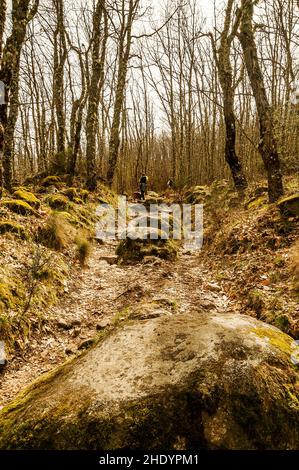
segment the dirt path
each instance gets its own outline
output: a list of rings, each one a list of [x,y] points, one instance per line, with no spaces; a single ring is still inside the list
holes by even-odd
[[[127,309],[138,312],[138,316],[159,315],[183,314],[189,311],[215,310],[220,312],[232,310],[234,307],[222,291],[220,286],[211,281],[209,272],[202,267],[198,253],[181,253],[176,264],[154,259],[148,262],[132,266],[119,266],[115,264],[111,265],[104,259],[114,254],[115,246],[112,242],[110,245],[96,246],[87,268],[74,277],[69,286],[68,292],[55,308],[51,308],[47,314],[52,320],[46,323],[42,331],[32,336],[28,347],[23,355],[12,358],[1,375],[0,392],[0,409],[20,391],[43,373],[60,364],[86,346],[95,335],[115,318],[124,315]]]

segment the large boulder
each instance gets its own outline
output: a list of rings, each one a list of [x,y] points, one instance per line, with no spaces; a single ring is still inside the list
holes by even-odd
[[[279,201],[278,205],[282,213],[286,215],[299,217],[299,194],[297,194],[284,198]]]
[[[12,403],[0,412],[0,449],[86,449],[105,450],[134,448],[156,449],[299,449],[299,410],[298,373],[296,369],[296,345],[292,339],[277,329],[252,318],[231,313],[214,315],[197,312],[186,315],[165,315],[155,318],[130,321],[113,330],[95,346],[84,354],[36,382]]]

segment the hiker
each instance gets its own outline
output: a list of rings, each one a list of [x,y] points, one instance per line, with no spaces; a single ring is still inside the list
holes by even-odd
[[[170,189],[173,189],[174,187],[174,181],[171,179],[169,179],[167,183],[167,187]]]
[[[140,179],[140,190],[141,200],[145,200],[145,196],[147,188],[148,178],[145,174],[142,174],[142,175]]]

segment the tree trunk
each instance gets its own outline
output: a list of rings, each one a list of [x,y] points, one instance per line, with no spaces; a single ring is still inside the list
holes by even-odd
[[[56,11],[56,28],[54,34],[54,60],[53,93],[54,107],[56,112],[57,124],[57,152],[63,154],[65,150],[66,123],[64,107],[65,107],[64,90],[64,69],[67,56],[67,51],[65,34],[63,0],[54,0],[54,3]]]
[[[129,5],[129,10],[126,19],[125,17],[124,8],[123,13],[120,37],[119,45],[118,66],[118,73],[113,116],[109,146],[109,157],[107,177],[108,184],[112,187],[116,167],[117,165],[120,142],[120,128],[121,114],[124,101],[124,92],[126,81],[127,71],[130,54],[132,39],[132,27],[138,6],[139,0],[130,0]]]
[[[1,63],[2,54],[3,42],[3,37],[5,28],[6,16],[6,12],[7,4],[6,0],[1,0],[0,9],[0,65]]]
[[[241,21],[240,32],[238,36],[243,50],[245,64],[253,92],[258,112],[260,127],[260,140],[259,149],[267,172],[268,184],[269,202],[276,202],[283,194],[283,184],[280,163],[274,131],[273,116],[273,111],[269,103],[267,95],[261,68],[259,62],[257,48],[254,35],[253,22],[254,2],[251,0],[242,0],[241,7]]]
[[[88,91],[88,104],[86,124],[86,137],[87,141],[86,156],[86,164],[87,178],[86,182],[87,188],[91,191],[96,190],[97,180],[96,151],[96,135],[98,120],[98,110],[101,90],[103,86],[104,82],[105,59],[106,55],[106,47],[108,35],[108,21],[105,3],[103,0],[99,0],[94,13],[93,24],[93,36],[92,59],[92,70],[91,79]],[[101,38],[102,19],[104,19],[104,30],[102,38]]]
[[[12,181],[12,160],[13,150],[12,146],[17,114],[18,88],[20,59],[22,47],[25,39],[27,26],[28,22],[33,18],[36,13],[38,8],[39,0],[36,0],[31,10],[29,9],[30,0],[25,0],[21,2],[13,2],[12,17],[12,31],[6,42],[3,52],[1,63],[0,75],[0,79],[5,85],[5,90],[6,100],[4,104],[0,105],[0,126],[4,131],[4,137],[2,147],[4,155],[3,168],[4,166],[4,186],[11,191]],[[13,105],[9,108],[11,99]],[[9,133],[7,131],[9,121]],[[8,116],[8,109],[10,109],[9,116]]]
[[[223,93],[223,108],[226,132],[225,151],[225,159],[230,169],[234,184],[237,190],[241,190],[247,187],[247,182],[239,159],[236,150],[236,121],[234,109],[234,97],[233,74],[230,59],[231,44],[235,38],[240,19],[238,14],[235,23],[230,32],[232,11],[234,0],[228,0],[225,17],[224,27],[221,36],[221,42],[218,52],[212,35],[211,35],[216,63],[218,70],[221,88]]]

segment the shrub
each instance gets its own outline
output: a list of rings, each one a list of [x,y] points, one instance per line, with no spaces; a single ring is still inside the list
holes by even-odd
[[[81,267],[84,267],[89,256],[90,256],[91,250],[91,245],[87,238],[83,236],[77,236],[75,240],[77,251],[77,257],[80,263]]]
[[[0,222],[0,234],[11,233],[17,235],[24,240],[29,238],[28,234],[23,226],[19,224],[12,222],[6,221],[2,221],[4,222]]]
[[[58,213],[52,213],[44,225],[39,228],[37,237],[39,242],[48,247],[59,251],[63,250],[72,239],[74,234],[74,230],[67,220]]]
[[[35,210],[26,202],[21,200],[1,200],[0,205],[5,207],[12,211],[13,212],[22,215],[31,215],[35,214]]]
[[[33,207],[38,208],[40,207],[40,200],[32,193],[23,189],[19,189],[15,191],[13,195],[16,199],[25,201],[26,202]]]
[[[294,278],[294,286],[295,290],[299,291],[299,241],[297,241],[293,247],[290,254],[290,265],[292,274]]]

